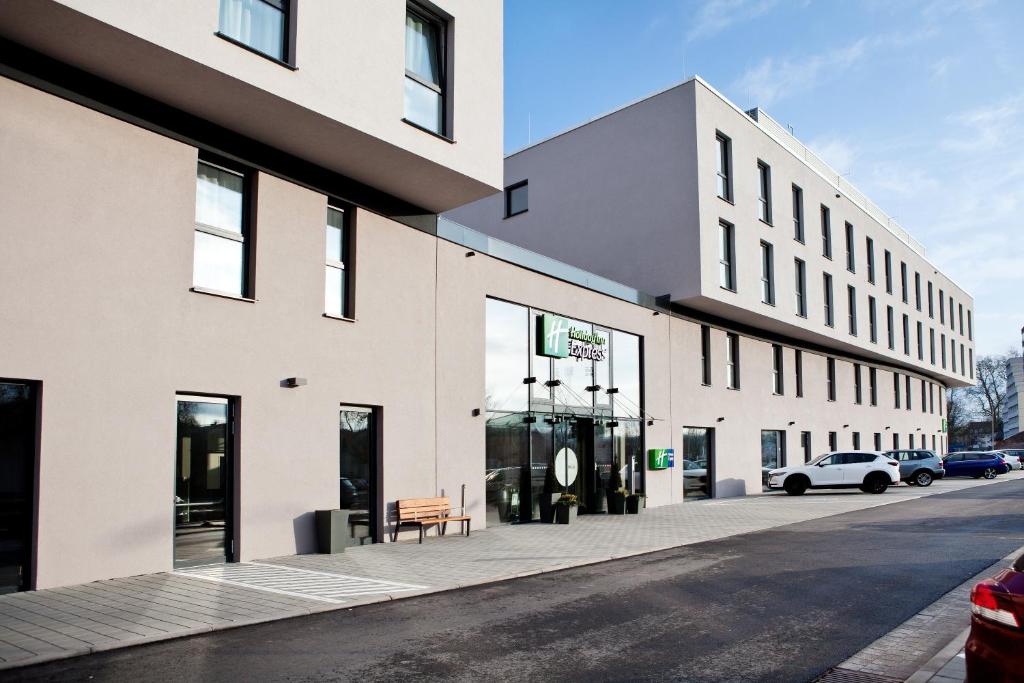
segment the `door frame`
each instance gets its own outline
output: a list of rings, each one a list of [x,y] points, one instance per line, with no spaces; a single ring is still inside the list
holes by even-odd
[[[241,441],[240,419],[241,413],[241,401],[239,396],[206,392],[188,391],[177,391],[175,395],[175,415],[177,415],[177,405],[183,397],[208,398],[226,400],[228,408],[228,429],[225,456],[226,477],[228,481],[225,491],[226,500],[224,506],[226,531],[225,536],[228,546],[225,550],[225,563],[235,563],[239,561],[240,553],[240,494],[239,457]],[[176,495],[177,457],[177,421],[176,419],[172,479],[171,551],[172,569],[217,563],[204,560],[182,561],[176,560],[176,511],[173,507],[173,499]]]
[[[40,495],[42,403],[43,382],[39,380],[31,380],[19,378],[0,377],[0,383],[21,384],[31,387],[32,391],[32,406],[34,437],[33,435],[32,472],[33,480],[30,487],[31,501],[31,518],[28,542],[29,546],[26,559],[26,571],[23,580],[24,587],[22,591],[33,591],[37,589],[39,507]]]
[[[708,465],[705,469],[708,487],[708,497],[696,500],[713,500],[717,494],[716,431],[715,427],[706,427],[698,425],[683,425],[681,429],[699,429],[704,430],[708,449]],[[683,487],[682,502],[686,503],[685,486],[685,467],[683,463],[687,455],[685,447],[685,432],[681,432],[680,464],[683,468],[681,475],[683,479],[681,483]]]
[[[383,407],[379,405],[351,402],[340,402],[337,407],[339,413],[347,407],[369,410],[373,424],[371,437],[373,441],[373,455],[370,462],[371,470],[371,484],[375,499],[370,506],[371,534],[371,543],[383,543],[385,538],[384,525],[386,517],[386,504],[383,497]],[[339,467],[338,476],[340,477],[340,432],[337,453]]]

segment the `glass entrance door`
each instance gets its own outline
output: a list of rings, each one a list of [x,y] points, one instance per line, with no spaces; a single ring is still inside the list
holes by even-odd
[[[784,466],[785,443],[784,432],[777,430],[761,430],[761,437],[762,461],[762,483],[763,491],[768,491],[768,472],[774,469]]]
[[[232,555],[231,494],[232,472],[231,405],[227,398],[192,396],[179,396],[177,403],[177,438],[175,484],[175,519],[174,566],[224,562],[229,561]]]
[[[36,388],[29,383],[1,382],[0,387],[0,594],[30,589],[30,563],[32,552],[32,526],[35,474],[36,414]]]
[[[380,508],[376,487],[378,453],[376,420],[374,409],[367,407],[342,406],[340,413],[340,499],[339,508],[350,512],[348,522],[350,536],[353,543],[380,542],[378,535],[378,517]]]
[[[713,430],[699,427],[683,427],[683,492],[684,500],[697,500],[710,498],[712,494],[712,484],[714,480],[713,448],[712,441]]]

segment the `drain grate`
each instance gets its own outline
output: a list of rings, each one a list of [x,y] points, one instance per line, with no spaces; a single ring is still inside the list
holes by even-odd
[[[411,591],[427,588],[423,586],[322,572],[274,565],[254,563],[233,563],[217,565],[210,565],[177,570],[177,574],[205,580],[331,603],[340,603],[359,596]]]
[[[872,673],[840,668],[837,667],[830,670],[818,678],[812,683],[900,683],[904,679],[890,677]]]

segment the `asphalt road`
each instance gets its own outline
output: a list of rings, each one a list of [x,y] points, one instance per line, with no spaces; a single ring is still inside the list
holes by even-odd
[[[550,681],[655,680],[730,681],[810,681],[880,637],[960,583],[1024,544],[1024,480],[970,489],[632,558],[474,588],[226,631],[15,670],[1,677],[17,680],[175,681],[438,680]]]

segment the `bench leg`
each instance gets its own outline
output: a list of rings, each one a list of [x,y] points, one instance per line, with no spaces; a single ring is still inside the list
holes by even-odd
[[[423,525],[419,525],[419,543],[422,544],[423,540],[424,533],[424,529]]]
[[[469,537],[470,533],[471,520],[466,520],[466,536]]]
[[[446,534],[446,526],[447,524],[448,523],[444,522],[439,525],[440,529],[440,535],[443,535],[442,536]]]
[[[391,533],[391,538],[392,542],[396,542],[397,541],[397,537],[400,525],[397,521],[393,528],[392,535]]]

